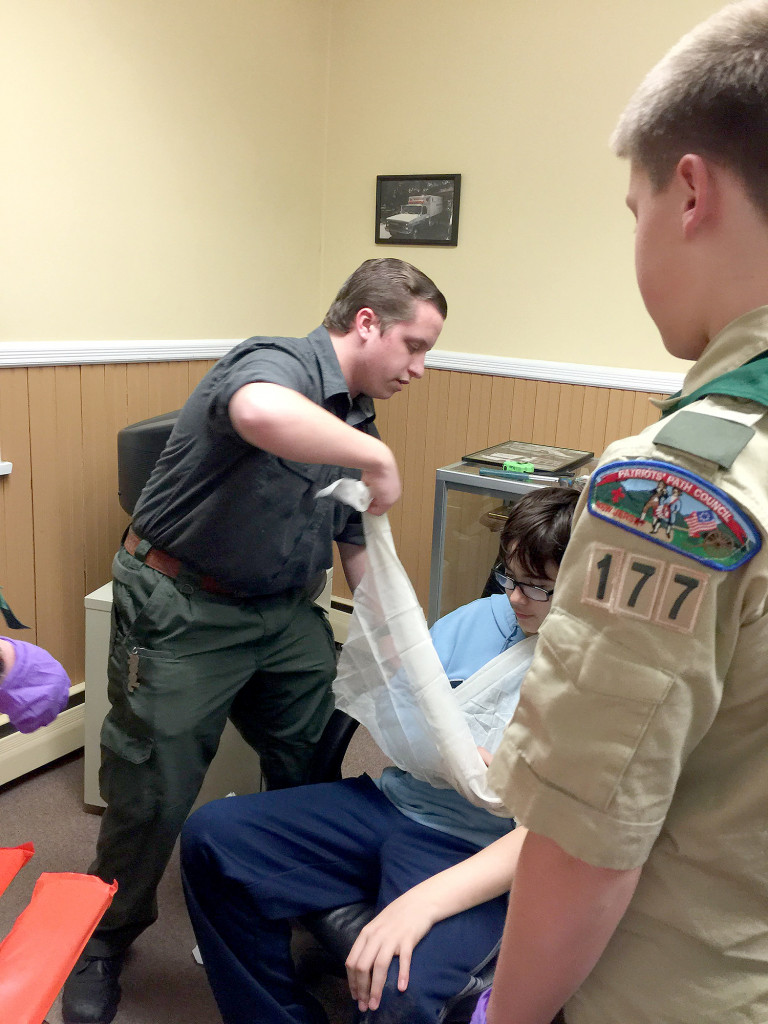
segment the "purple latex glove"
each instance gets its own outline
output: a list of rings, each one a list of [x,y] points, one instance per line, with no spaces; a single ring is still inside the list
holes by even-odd
[[[492,989],[487,989],[481,994],[471,1019],[470,1024],[486,1024],[486,1012]]]
[[[52,722],[65,707],[68,699],[70,681],[64,669],[47,651],[30,643],[3,637],[14,649],[15,661],[0,684],[0,712],[7,714],[12,724],[19,732],[28,733]]]

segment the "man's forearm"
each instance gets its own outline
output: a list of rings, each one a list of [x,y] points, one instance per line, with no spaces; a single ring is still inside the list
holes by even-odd
[[[228,409],[233,427],[244,440],[279,457],[299,462],[322,463],[359,469],[371,495],[370,513],[383,514],[400,497],[401,487],[399,473],[393,453],[381,440],[351,426],[299,393],[283,386],[267,383],[250,383],[239,389],[230,401]]]
[[[229,412],[234,428],[243,439],[280,457],[299,462],[326,463],[362,469],[373,469],[386,459],[387,447],[378,439],[352,427],[303,395],[279,384],[255,383],[242,387],[230,401]]]
[[[487,1015],[488,1024],[549,1024],[561,1007],[586,978],[598,960],[626,909],[635,890],[641,869],[618,871],[594,867],[568,855],[553,841],[535,833],[529,833],[523,845],[511,894],[509,910]]]

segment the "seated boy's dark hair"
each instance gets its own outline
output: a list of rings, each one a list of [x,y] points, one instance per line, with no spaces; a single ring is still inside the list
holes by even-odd
[[[514,553],[514,558],[523,571],[537,578],[545,578],[548,574],[547,568],[553,562],[559,566],[569,539],[574,509],[579,498],[579,490],[562,487],[547,487],[526,493],[513,507],[501,532],[501,550],[507,555]]]

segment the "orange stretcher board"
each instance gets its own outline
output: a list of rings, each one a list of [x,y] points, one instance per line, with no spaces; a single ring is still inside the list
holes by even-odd
[[[37,881],[29,904],[17,919],[11,931],[0,944],[0,1004],[3,1020],[17,1024],[41,1024],[91,934],[110,903],[117,888],[117,883],[107,884],[96,876],[68,873],[43,873]]]
[[[34,845],[30,842],[14,848],[0,848],[0,896],[2,894],[20,869],[34,855]]]

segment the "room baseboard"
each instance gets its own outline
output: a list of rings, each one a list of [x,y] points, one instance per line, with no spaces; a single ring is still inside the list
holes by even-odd
[[[21,733],[14,731],[0,737],[0,786],[79,748],[84,745],[84,723],[85,711],[84,704],[80,702],[65,709],[51,724],[31,733]],[[85,683],[80,683],[70,688],[70,702],[84,691]],[[8,722],[7,716],[0,715],[0,726],[6,726]]]

